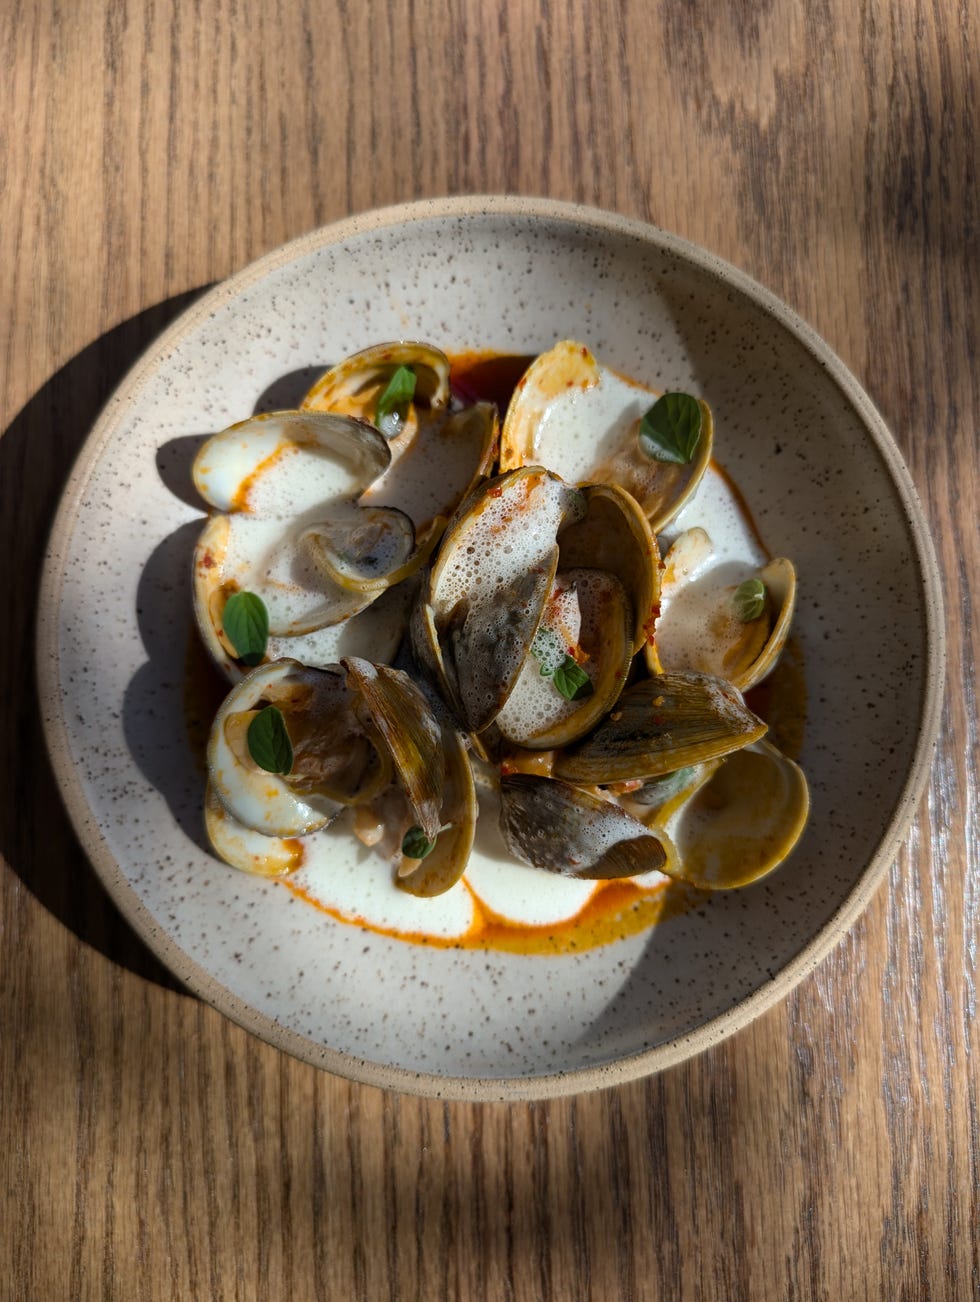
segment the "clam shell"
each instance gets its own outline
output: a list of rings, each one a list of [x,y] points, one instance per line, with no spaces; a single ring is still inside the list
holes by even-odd
[[[791,561],[778,557],[754,570],[722,563],[711,567],[712,543],[703,529],[695,528],[679,535],[666,555],[662,595],[662,613],[656,627],[655,644],[647,647],[647,663],[652,672],[668,669],[694,670],[724,677],[744,693],[771,673],[783,650],[792,624],[797,578]],[[763,612],[754,620],[743,622],[735,611],[734,597],[740,581],[757,577],[765,584],[767,596]],[[732,582],[732,569],[737,569],[738,581]]]
[[[543,672],[535,653],[528,655],[510,693],[494,722],[505,740],[522,747],[545,749],[566,745],[587,733],[614,705],[625,685],[633,652],[632,641],[633,621],[632,608],[622,584],[615,576],[598,569],[578,569],[559,572],[545,608],[550,610],[560,590],[577,595],[582,619],[576,637],[577,650],[587,657],[582,667],[591,679],[592,694],[578,701],[567,701]]]
[[[508,846],[517,859],[536,867],[571,877],[602,880],[637,876],[663,867],[669,857],[662,836],[629,815],[621,807],[566,782],[529,774],[514,774],[501,779],[501,827]]]
[[[326,500],[353,498],[384,472],[391,461],[391,449],[374,427],[335,413],[307,411],[278,411],[250,417],[212,436],[201,447],[192,466],[192,480],[201,497],[215,509],[226,512],[244,511],[280,519],[294,518]],[[282,463],[299,455],[306,459],[305,474],[291,478],[287,496],[276,488],[272,477]],[[264,481],[271,486],[267,494],[257,498],[257,489]]]
[[[287,713],[286,698],[292,695],[305,698],[341,695],[345,691],[341,676],[307,668],[291,660],[282,660],[256,668],[228,693],[213,722],[206,755],[211,789],[224,808],[241,825],[270,837],[298,837],[325,826],[342,806],[323,794],[298,794],[284,776],[263,771],[251,762],[234,719],[258,708],[262,702],[275,700]]]
[[[407,415],[397,432],[385,430],[393,464],[365,493],[361,504],[399,508],[412,519],[420,546],[436,542],[459,503],[481,478],[491,473],[496,457],[499,434],[497,408],[483,401],[460,407],[450,403],[450,362],[443,352],[425,343],[389,343],[371,347],[346,359],[319,379],[303,400],[302,410],[332,411],[375,423],[378,401],[393,372],[400,366],[411,367],[416,377],[416,389]]]
[[[801,768],[764,740],[730,754],[706,772],[702,780],[689,790],[678,807],[662,822],[675,849],[661,870],[666,874],[705,890],[737,889],[758,880],[780,865],[793,849],[803,831],[809,811],[809,791]],[[660,824],[663,811],[656,817]]]
[[[427,603],[440,654],[425,654],[439,669],[448,700],[453,703],[466,730],[475,733],[490,725],[510,693],[527,656],[556,572],[558,557],[557,533],[568,513],[576,509],[578,498],[559,478],[538,467],[525,467],[490,480],[468,497],[447,530],[430,573]]]
[[[655,460],[644,451],[638,437],[639,423],[617,451],[596,468],[593,477],[596,482],[617,483],[635,498],[648,519],[652,533],[658,534],[667,527],[694,495],[711,459],[714,432],[712,411],[703,400],[699,400],[702,416],[702,430],[695,456],[689,464],[679,464]]]
[[[766,586],[775,614],[770,616],[772,622],[769,634],[764,646],[753,662],[743,670],[738,671],[733,680],[742,692],[747,691],[759,683],[773,670],[784,648],[790,631],[795,606],[796,584],[796,573],[792,562],[786,558],[780,557],[772,560],[760,570],[759,576]]]
[[[440,830],[433,850],[422,861],[404,860],[395,883],[402,889],[415,896],[434,897],[450,889],[463,875],[473,846],[478,812],[477,798],[471,766],[464,741],[453,728],[445,728],[442,733],[445,758],[445,787],[440,817]]]
[[[657,461],[644,450],[639,439],[640,422],[658,396],[656,392],[597,364],[586,345],[566,339],[536,358],[518,384],[506,414],[501,435],[500,463],[502,471],[531,463],[545,466],[573,483],[615,483],[635,498],[655,534],[660,532],[693,496],[710,460],[713,446],[713,422],[710,408],[701,401],[702,431],[694,459],[687,465]]]
[[[421,556],[415,558],[415,535],[413,523],[405,513],[389,508],[360,508],[354,521],[346,519],[322,522],[309,526],[300,536],[300,543],[305,545],[328,580],[346,591],[361,594],[373,594],[402,579],[421,564]]]
[[[227,811],[209,782],[206,789],[204,809],[205,828],[211,845],[225,863],[240,870],[268,877],[284,876],[294,871],[301,865],[303,858],[303,842],[296,838],[276,838],[256,831],[239,822]]]
[[[361,695],[372,725],[377,731],[381,743],[389,752],[396,774],[422,830],[429,839],[434,839],[439,829],[446,762],[440,727],[421,691],[403,671],[352,657],[342,661],[351,688]]]
[[[337,411],[373,421],[378,400],[393,373],[401,366],[411,367],[415,373],[416,385],[413,404],[421,403],[430,408],[445,407],[449,397],[450,362],[442,351],[424,342],[391,342],[372,346],[348,357],[321,376],[309,391],[301,404],[303,410]]]
[[[761,739],[768,727],[746,707],[739,692],[724,680],[698,673],[676,672],[645,679],[630,686],[621,695],[614,710],[588,737],[555,756],[554,775],[572,782],[598,785],[655,777],[726,754]]]
[[[586,504],[583,518],[567,524],[559,534],[560,567],[564,569],[580,566],[601,570],[618,577],[628,595],[634,616],[632,651],[636,652],[651,639],[660,599],[660,556],[657,542],[646,517],[634,498],[617,484],[592,484],[581,488]]]
[[[545,465],[559,473],[565,473],[560,460],[560,449],[543,446],[539,435],[542,423],[555,399],[596,387],[600,381],[600,369],[589,349],[583,344],[566,339],[536,358],[519,381],[505,415],[500,444],[500,468],[502,472],[530,464]]]
[[[239,423],[209,439],[198,454],[193,471],[196,487],[217,512],[206,522],[195,549],[193,579],[195,616],[205,644],[220,667],[233,679],[241,672],[234,649],[225,638],[221,623],[224,604],[231,593],[243,589],[257,593],[267,607],[271,640],[301,638],[354,617],[425,556],[396,567],[383,579],[358,592],[333,580],[316,561],[315,538],[328,531],[337,552],[339,535],[348,529],[355,537],[364,522],[354,499],[391,464],[391,450],[376,429],[345,416],[318,412],[275,412]],[[296,648],[297,654],[320,665],[336,660],[337,639],[329,638]],[[269,647],[270,657],[294,648],[280,645]]]

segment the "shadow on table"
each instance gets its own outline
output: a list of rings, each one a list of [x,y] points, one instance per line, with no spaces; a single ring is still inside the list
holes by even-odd
[[[38,592],[48,533],[69,471],[102,407],[146,346],[203,292],[199,289],[176,296],[116,326],[80,352],[45,383],[18,414],[0,439],[0,480],[5,508],[0,516],[0,544],[5,561],[0,582],[6,626],[0,645],[0,697],[6,705],[0,720],[0,743],[5,759],[4,799],[0,804],[0,853],[31,893],[79,939],[126,968],[161,985],[183,990],[124,920],[89,863],[64,812],[43,737],[35,681],[35,629]]]

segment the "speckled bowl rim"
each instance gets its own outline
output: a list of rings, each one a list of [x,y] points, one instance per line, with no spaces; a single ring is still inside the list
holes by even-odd
[[[124,378],[98,418],[71,471],[50,534],[39,597],[37,636],[37,674],[46,742],[65,806],[84,850],[118,908],[143,941],[188,988],[251,1033],[298,1058],[357,1082],[429,1097],[492,1101],[555,1097],[609,1087],[664,1070],[715,1045],[742,1028],[792,991],[855,924],[895,857],[927,783],[940,722],[945,666],[945,637],[940,575],[932,540],[910,475],[887,425],[853,375],[814,330],[768,290],[723,259],[653,225],[594,208],[549,199],[488,195],[422,200],[366,212],[304,234],[264,256],[204,294],[165,330]],[[61,707],[58,620],[64,571],[64,545],[74,528],[88,479],[130,400],[179,340],[219,307],[276,268],[319,249],[363,234],[433,219],[478,218],[500,216],[571,224],[579,228],[643,241],[686,262],[763,309],[811,355],[854,409],[880,456],[896,490],[917,560],[926,618],[925,683],[913,759],[891,819],[874,855],[846,898],[810,941],[771,979],[734,1007],[689,1033],[620,1060],[568,1072],[514,1078],[442,1076],[381,1064],[310,1042],[257,1011],[200,967],[164,932],[137,895],[110,850],[86,800],[70,751]]]

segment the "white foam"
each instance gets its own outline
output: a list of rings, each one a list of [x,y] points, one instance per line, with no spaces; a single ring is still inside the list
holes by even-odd
[[[485,495],[478,507],[469,512],[446,540],[435,578],[434,606],[438,617],[448,614],[459,601],[495,600],[535,568],[544,564],[554,548],[558,527],[569,499],[567,486],[550,475],[523,475],[504,485],[498,496]]]
[[[553,470],[570,483],[587,482],[596,467],[612,456],[630,435],[632,428],[642,417],[656,399],[652,391],[599,366],[599,383],[586,389],[576,386],[561,392],[547,403],[537,427],[533,459]]]

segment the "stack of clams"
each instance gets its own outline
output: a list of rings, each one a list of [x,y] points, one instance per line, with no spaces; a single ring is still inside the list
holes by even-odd
[[[303,860],[303,840],[351,809],[352,830],[364,840],[391,848],[396,886],[418,896],[448,891],[466,871],[480,809],[477,789],[490,790],[510,854],[534,868],[586,879],[631,878],[658,871],[703,889],[728,889],[755,881],[785,859],[801,834],[809,807],[802,770],[766,739],[767,727],[742,696],[773,670],[787,641],[795,597],[795,569],[785,558],[767,559],[750,572],[719,561],[705,527],[681,527],[712,460],[713,429],[710,408],[687,395],[665,395],[667,417],[682,412],[687,450],[659,446],[647,436],[656,393],[600,365],[582,344],[564,340],[534,360],[520,379],[501,423],[496,406],[453,390],[448,356],[428,344],[391,343],[360,351],[323,375],[297,410],[258,415],[210,438],[196,458],[193,481],[211,510],[194,555],[195,612],[204,644],[233,685],[214,721],[208,751],[207,829],[216,852],[234,867],[275,876],[293,870]],[[241,642],[241,595],[247,594],[257,639]]]

